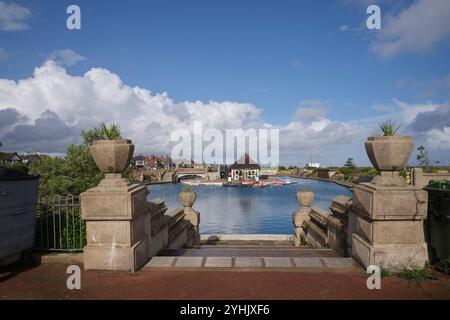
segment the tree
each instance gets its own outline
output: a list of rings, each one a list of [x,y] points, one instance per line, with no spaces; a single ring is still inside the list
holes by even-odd
[[[354,163],[354,159],[350,157],[349,157],[346,162],[344,166],[347,168],[352,169],[356,168],[356,165]]]
[[[416,158],[419,162],[420,166],[428,166],[430,162],[428,156],[428,152],[423,145],[420,145],[417,149],[418,153]]]
[[[95,140],[95,136],[98,129],[94,129],[86,132],[82,131],[83,140],[83,144],[79,145],[72,145],[68,147],[65,158],[42,156],[37,160],[33,162],[29,172],[31,174],[40,176],[40,195],[45,196],[58,194],[63,195],[71,194],[78,195],[88,189],[97,185],[104,176],[97,167],[89,151],[89,145]]]

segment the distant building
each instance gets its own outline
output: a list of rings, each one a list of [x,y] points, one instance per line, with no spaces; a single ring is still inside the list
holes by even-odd
[[[138,155],[132,159],[132,162],[133,168],[137,170],[141,170],[145,168],[145,159],[147,158],[141,155]]]
[[[310,162],[312,163],[307,163],[305,167],[310,168],[320,168],[321,164],[318,162]]]
[[[168,169],[172,167],[175,167],[175,165],[170,157],[166,156],[160,156],[150,155],[144,159],[144,168],[148,170],[149,169]]]
[[[250,158],[248,154],[244,154],[241,158],[229,167],[229,170],[232,180],[236,181],[237,180],[253,180],[260,176],[261,167],[254,161]]]
[[[339,170],[335,169],[327,169],[323,168],[325,169],[319,169],[315,171],[315,175],[319,178],[328,179],[332,178],[335,174],[339,173]]]
[[[25,153],[24,155],[21,155],[22,161],[22,163],[28,167],[31,167],[32,163],[35,161],[40,159],[41,155],[40,153],[34,154]]]
[[[13,164],[22,163],[22,158],[18,153],[14,152],[0,152],[0,163],[5,164],[11,165]]]

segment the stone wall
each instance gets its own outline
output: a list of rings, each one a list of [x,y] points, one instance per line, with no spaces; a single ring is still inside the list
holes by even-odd
[[[426,185],[428,185],[431,180],[450,180],[450,173],[446,172],[440,173],[424,173],[422,168],[413,168],[411,174],[411,184],[416,187],[423,189]]]

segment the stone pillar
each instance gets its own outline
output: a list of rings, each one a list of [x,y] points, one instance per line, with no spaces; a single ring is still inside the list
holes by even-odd
[[[294,213],[292,217],[294,226],[294,246],[299,246],[307,241],[306,236],[305,225],[303,225],[309,221],[309,214],[311,210],[311,206],[314,198],[314,193],[310,192],[298,192],[296,196],[298,201],[300,204],[301,208]]]
[[[87,239],[87,245],[84,249],[84,269],[89,270],[121,270],[134,272],[142,267],[149,260],[148,247],[148,242],[151,235],[151,218],[146,199],[149,192],[144,184],[132,184],[122,178],[120,173],[106,173],[104,178],[97,187],[92,188],[81,194],[81,207],[82,217],[86,221]]]
[[[188,244],[187,242],[188,247],[196,247],[200,246],[200,235],[199,231],[200,217],[200,212],[195,211],[192,207],[196,199],[196,193],[192,191],[184,191],[179,194],[180,201],[183,203],[185,217],[184,218],[188,224]]]
[[[200,217],[200,212],[196,211],[191,207],[184,207],[185,220],[188,222],[188,247],[196,247],[200,246],[200,235],[199,231]]]
[[[396,172],[388,173],[383,173],[370,183],[362,183],[355,186],[353,194],[353,203],[350,209],[349,218],[352,222],[351,238],[352,242],[351,251],[352,256],[366,267],[370,265],[376,265],[392,271],[396,271],[406,268],[423,268],[428,260],[427,248],[424,237],[424,222],[427,212],[427,192],[412,186],[407,186],[401,182],[395,182],[400,178]]]

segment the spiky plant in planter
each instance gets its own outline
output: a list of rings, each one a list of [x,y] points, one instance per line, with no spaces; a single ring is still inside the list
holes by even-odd
[[[114,123],[109,126],[108,126],[104,123],[102,123],[100,129],[100,134],[101,139],[98,140],[115,140],[122,139],[121,134],[120,126],[118,124],[114,124]]]
[[[395,121],[389,120],[379,124],[379,127],[383,133],[383,136],[395,136],[401,125],[397,125]]]
[[[379,128],[382,130],[383,136],[368,137],[365,147],[368,156],[375,169],[380,172],[381,175],[374,178],[373,183],[383,185],[404,185],[405,183],[404,179],[399,176],[399,171],[405,167],[407,162],[409,159],[414,147],[414,142],[409,136],[398,136],[396,135],[401,125],[389,120],[379,124]]]

